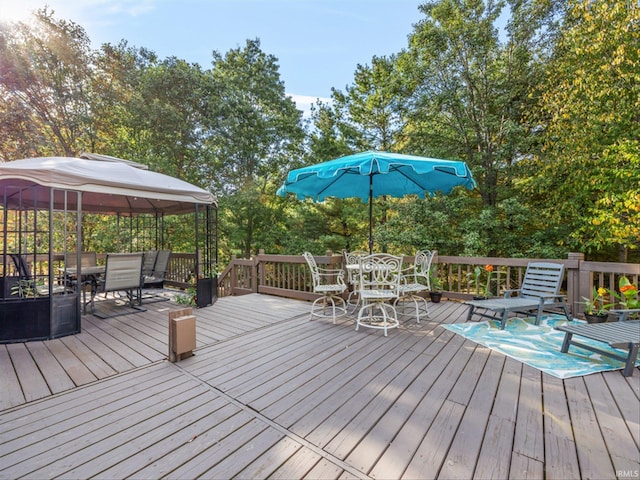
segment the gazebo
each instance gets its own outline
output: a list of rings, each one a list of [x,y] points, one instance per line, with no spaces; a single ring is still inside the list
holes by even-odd
[[[132,217],[143,215],[160,218],[166,215],[194,214],[195,260],[193,272],[198,280],[198,305],[202,306],[212,302],[216,295],[215,273],[217,261],[217,201],[211,193],[182,180],[148,170],[146,166],[104,155],[82,154],[80,158],[60,157],[46,157],[23,159],[0,164],[1,225],[0,244],[2,259],[0,277],[0,343],[55,338],[80,332],[81,296],[79,289],[58,289],[60,270],[64,268],[64,260],[70,252],[76,255],[75,265],[81,266],[82,242],[82,218],[85,213],[111,214]],[[28,296],[18,291],[19,279],[27,275],[36,287]],[[17,271],[15,258],[22,258],[30,271]],[[155,221],[156,229],[162,223]]]

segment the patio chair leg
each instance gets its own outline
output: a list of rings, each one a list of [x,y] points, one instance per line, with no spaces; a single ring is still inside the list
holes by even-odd
[[[313,316],[320,318],[331,318],[335,325],[338,314],[343,315],[347,313],[347,307],[345,301],[341,297],[333,295],[326,295],[316,299],[312,304],[310,315],[310,320],[313,320]],[[331,315],[326,315],[326,310],[330,303]],[[318,312],[319,307],[317,303],[322,302],[322,313]],[[340,305],[336,305],[336,300],[340,301]]]
[[[505,309],[502,316],[501,321],[501,327],[500,325],[501,330],[504,330],[505,327],[508,319],[508,313],[509,313],[507,309]]]
[[[572,335],[573,334],[569,332],[565,332],[565,336],[561,347],[561,353],[567,353],[571,342]]]
[[[413,302],[414,308],[415,313],[416,323],[420,324],[420,313],[423,312],[427,319],[429,317],[429,313],[428,302],[422,297],[418,295],[409,295],[409,296],[400,298],[395,300],[393,303],[397,308],[398,303],[402,303],[402,310],[401,315],[412,315],[406,313],[406,308],[405,303],[409,302]]]
[[[469,322],[471,321],[475,308],[475,306],[470,304],[468,312],[467,319],[466,321]]]
[[[627,358],[623,372],[623,376],[628,377],[632,376],[635,367],[635,363],[638,353],[639,348],[637,344],[629,343],[629,354]]]
[[[386,337],[389,328],[395,328],[399,326],[396,309],[393,305],[385,303],[376,302],[363,305],[358,313],[355,330],[358,331],[360,325],[371,328],[382,329]],[[366,325],[363,321],[363,317],[368,317],[371,321],[376,319],[378,323],[382,322],[382,325]],[[381,312],[374,312],[377,307]]]

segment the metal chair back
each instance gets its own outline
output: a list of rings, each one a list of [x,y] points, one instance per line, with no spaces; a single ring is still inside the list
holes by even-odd
[[[371,298],[372,296],[379,299],[388,298],[390,299],[398,297],[402,276],[403,256],[397,256],[378,253],[359,257],[359,276],[358,281],[360,289],[360,294],[362,298]]]
[[[143,276],[152,276],[157,257],[158,251],[152,250],[145,252],[143,261],[142,272]]]
[[[81,267],[96,266],[97,264],[97,256],[95,252],[81,252]],[[77,268],[77,254],[74,252],[65,254],[65,266],[68,268]]]
[[[118,253],[107,255],[102,291],[107,292],[126,290],[138,290],[141,286],[142,259],[143,253]]]

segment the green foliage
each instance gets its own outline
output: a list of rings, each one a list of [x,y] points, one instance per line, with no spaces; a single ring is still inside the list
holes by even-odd
[[[373,57],[370,65],[358,65],[355,72],[353,85],[347,87],[345,94],[335,88],[332,94],[335,112],[340,114],[342,129],[347,135],[345,136],[354,151],[367,150],[371,149],[375,150],[392,151],[396,144],[404,123],[403,113],[403,85],[397,67],[396,56],[388,58],[382,57]]]
[[[607,313],[609,309],[613,307],[615,304],[606,302],[605,297],[611,298],[607,289],[593,287],[592,293],[590,298],[582,297],[583,302],[578,302],[584,304],[584,313],[591,315],[602,315]]]
[[[527,86],[536,81],[536,71],[533,59],[532,40],[542,27],[541,15],[517,16],[521,23],[511,23],[507,32],[507,41],[502,43],[496,25],[506,2],[441,0],[427,2],[419,8],[426,16],[416,27],[410,38],[409,50],[403,53],[401,61],[414,89],[409,101],[416,107],[410,111],[406,147],[412,151],[445,158],[465,160],[474,172],[483,204],[488,207],[496,206],[499,201],[512,195],[509,185],[510,167],[521,156],[527,153],[527,126],[520,121],[531,101],[527,96]],[[517,13],[533,2],[519,2],[511,6]]]
[[[195,286],[190,286],[185,290],[184,294],[179,294],[175,296],[175,301],[177,304],[188,305],[192,305],[192,306],[196,305],[196,300],[197,292]]]
[[[637,114],[640,103],[640,30],[640,9],[631,6],[626,2],[585,2],[574,0],[570,4],[554,57],[546,64],[546,81],[533,90],[540,96],[540,107],[534,117],[543,126],[544,149],[529,165],[531,177],[521,182],[530,196],[529,202],[537,207],[549,225],[566,225],[565,246],[573,251],[584,251],[606,257],[617,249],[621,260],[626,260],[629,251],[639,247],[638,186],[640,182],[639,160],[640,156],[640,125]]]
[[[244,48],[237,48],[224,55],[214,52],[213,69],[207,73],[210,90],[207,97],[209,123],[212,133],[205,142],[212,161],[202,169],[208,182],[220,199],[221,217],[221,229],[228,237],[230,251],[235,251],[247,258],[261,248],[271,248],[275,240],[269,230],[283,221],[277,209],[278,203],[272,200],[277,187],[296,158],[302,154],[303,133],[300,113],[291,99],[285,95],[284,86],[279,77],[276,58],[261,51],[259,40],[248,40]]]

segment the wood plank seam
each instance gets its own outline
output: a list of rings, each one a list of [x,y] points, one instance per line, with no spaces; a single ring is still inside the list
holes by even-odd
[[[372,477],[364,475],[363,472],[353,467],[347,463],[325,451],[321,448],[315,445],[279,424],[275,422],[249,406],[228,395],[224,392],[205,382],[178,364],[173,364],[191,378],[210,389],[222,398],[258,419],[279,432],[299,443],[310,450],[338,466],[355,477],[368,480],[373,480]]]

